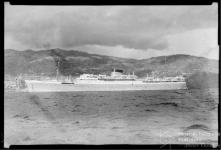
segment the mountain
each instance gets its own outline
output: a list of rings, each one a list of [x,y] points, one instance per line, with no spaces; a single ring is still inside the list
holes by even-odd
[[[5,74],[13,75],[17,75],[21,73],[33,74],[39,74],[43,73],[50,76],[56,75],[56,68],[58,65],[61,75],[72,75],[76,76],[83,73],[110,73],[113,68],[119,68],[124,69],[126,73],[133,72],[140,77],[144,77],[149,73],[153,71],[163,72],[167,72],[167,74],[174,75],[178,73],[193,73],[199,71],[218,73],[218,61],[201,57],[192,56],[188,55],[175,55],[155,57],[147,59],[138,60],[134,59],[129,59],[114,57],[99,55],[95,54],[91,54],[74,50],[69,51],[60,49],[54,49],[35,51],[31,50],[19,51],[8,49],[4,51],[5,53]]]

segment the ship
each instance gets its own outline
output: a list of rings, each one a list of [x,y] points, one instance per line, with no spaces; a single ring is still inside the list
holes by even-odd
[[[67,77],[64,79],[60,80],[56,79],[52,80],[24,80],[25,88],[26,86],[25,90],[29,92],[61,92],[82,91],[126,91],[149,90],[172,90],[187,89],[185,78],[181,76],[160,78],[152,75],[147,75],[147,77],[143,79],[139,79],[134,73],[130,74],[125,74],[123,70],[121,69],[113,69],[110,75],[104,74],[82,74],[78,77],[77,78]]]

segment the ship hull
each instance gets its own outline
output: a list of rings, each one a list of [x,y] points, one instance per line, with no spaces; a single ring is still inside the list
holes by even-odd
[[[30,81],[26,81],[27,89],[25,89],[29,92],[61,92],[80,91],[127,91],[146,90],[170,90],[187,89],[186,84],[185,82],[163,82],[151,83],[137,82],[114,82],[112,81],[104,83],[100,82],[96,83],[82,83],[68,84],[64,84],[57,82],[50,82],[36,81],[32,81],[28,80]]]

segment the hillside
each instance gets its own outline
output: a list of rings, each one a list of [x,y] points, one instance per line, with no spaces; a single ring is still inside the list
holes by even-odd
[[[178,73],[191,73],[199,71],[218,73],[218,61],[216,60],[207,59],[202,57],[198,57],[187,55],[175,55],[155,57],[147,59],[140,60],[120,58],[86,53],[72,50],[73,51],[68,51],[60,49],[55,49],[36,51],[29,50],[23,51],[19,51],[8,49],[5,52],[5,74],[13,75],[17,75],[21,73],[35,74],[39,74],[44,73],[44,74],[52,76],[56,74],[56,67],[58,59],[60,59],[60,64],[59,68],[61,74],[66,75],[78,75],[82,73],[110,73],[112,68],[120,68],[125,69],[126,73],[134,71],[140,78],[153,71],[166,72],[171,75],[174,75]]]

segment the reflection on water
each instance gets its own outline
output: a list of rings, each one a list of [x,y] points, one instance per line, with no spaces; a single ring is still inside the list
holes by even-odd
[[[27,93],[5,92],[5,138],[8,144],[169,144],[217,144],[218,122],[217,114],[218,100],[218,89],[211,89],[207,90],[187,90],[165,91],[139,91],[105,92],[71,92],[49,93]]]

